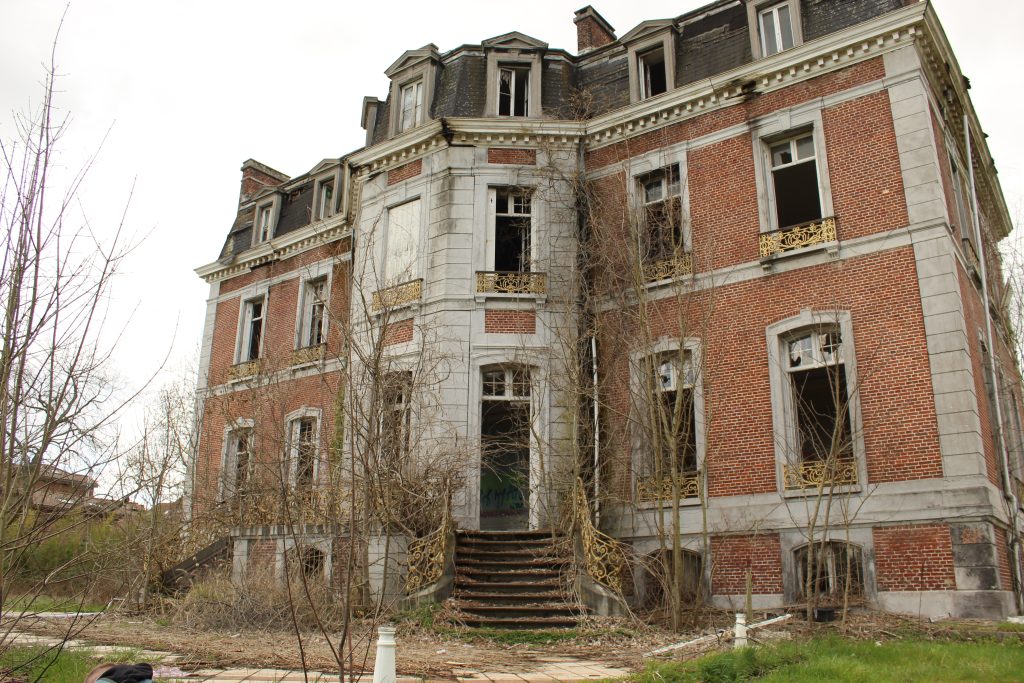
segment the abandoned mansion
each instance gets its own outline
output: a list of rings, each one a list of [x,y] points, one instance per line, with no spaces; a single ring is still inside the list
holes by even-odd
[[[537,584],[603,613],[701,602],[720,607],[849,604],[926,616],[1001,617],[1022,611],[1024,469],[1019,368],[998,244],[1012,228],[997,175],[963,75],[931,4],[914,0],[720,0],[673,18],[648,20],[621,35],[590,5],[575,12],[576,53],[514,31],[442,53],[433,43],[394,56],[386,96],[363,99],[364,146],[292,178],[252,159],[243,163],[238,209],[219,256],[196,271],[209,285],[199,382],[200,438],[188,479],[190,519],[219,525],[237,578],[259,567],[283,577],[293,568],[372,601],[477,596],[466,610],[498,616],[517,585]],[[553,568],[515,559],[546,542],[572,558]]]

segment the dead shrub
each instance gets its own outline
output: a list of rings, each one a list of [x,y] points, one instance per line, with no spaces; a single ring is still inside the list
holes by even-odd
[[[192,585],[188,592],[176,601],[172,613],[172,621],[191,629],[206,630],[233,630],[246,629],[289,630],[294,628],[293,619],[301,629],[338,628],[344,617],[344,601],[321,577],[302,576],[303,566],[289,566],[287,586],[284,577],[276,578],[273,565],[251,566],[240,580],[232,581],[229,567],[211,573]]]

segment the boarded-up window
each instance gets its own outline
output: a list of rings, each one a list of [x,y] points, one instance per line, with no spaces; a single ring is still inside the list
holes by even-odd
[[[389,209],[388,214],[384,274],[388,284],[395,284],[415,279],[417,275],[416,263],[419,247],[420,221],[420,200],[416,199]]]

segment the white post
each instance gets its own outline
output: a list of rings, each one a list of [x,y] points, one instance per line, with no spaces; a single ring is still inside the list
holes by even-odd
[[[748,643],[747,633],[746,614],[741,612],[736,614],[734,632],[734,648],[740,648],[747,647]]]
[[[396,654],[395,627],[386,625],[378,627],[378,637],[373,676],[373,683],[396,683]]]

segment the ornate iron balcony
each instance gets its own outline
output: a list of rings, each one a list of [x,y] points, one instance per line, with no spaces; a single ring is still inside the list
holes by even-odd
[[[318,345],[309,346],[297,349],[292,352],[291,361],[291,366],[303,365],[303,364],[320,362],[325,357],[325,344],[316,344]]]
[[[476,293],[527,294],[537,295],[546,293],[546,273],[507,271],[477,271],[476,276]]]
[[[647,502],[662,500],[671,500],[673,496],[673,478],[669,476],[657,477],[652,476],[637,479],[637,496],[640,501]],[[699,473],[695,472],[680,473],[679,481],[680,491],[679,495],[681,499],[696,498],[700,496],[700,489],[701,481]]]
[[[858,481],[857,467],[855,459],[850,458],[842,458],[829,461],[809,461],[796,464],[784,464],[784,480],[786,489],[798,489],[815,488],[822,486],[856,485]]]
[[[422,299],[423,279],[417,279],[408,282],[383,289],[373,293],[372,300],[372,307],[375,312],[388,308],[397,308]]]
[[[254,376],[260,372],[261,365],[259,359],[245,361],[231,366],[228,370],[228,381],[235,381]]]
[[[659,260],[643,265],[643,276],[645,282],[652,282],[669,279],[673,279],[693,273],[693,261],[691,252],[684,252],[665,259]]]
[[[789,251],[836,241],[837,237],[835,217],[831,217],[820,220],[760,235],[760,257],[764,258]]]

